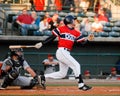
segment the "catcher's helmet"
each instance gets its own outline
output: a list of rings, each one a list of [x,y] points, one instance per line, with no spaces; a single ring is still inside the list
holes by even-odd
[[[9,51],[12,51],[19,52],[23,52],[23,49],[21,48],[14,48]]]
[[[71,15],[69,15],[64,18],[64,23],[65,25],[69,24],[73,24],[73,22],[75,19],[75,17]]]
[[[21,48],[12,48],[14,49],[10,49],[10,57],[12,52],[17,54],[19,57],[23,56],[23,49]]]
[[[15,56],[20,56],[15,52],[17,51],[11,51],[10,53],[10,57]]]

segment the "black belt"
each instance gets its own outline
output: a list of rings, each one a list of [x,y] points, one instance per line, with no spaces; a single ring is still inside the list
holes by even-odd
[[[70,51],[69,49],[65,48],[63,48],[65,49],[63,50]]]

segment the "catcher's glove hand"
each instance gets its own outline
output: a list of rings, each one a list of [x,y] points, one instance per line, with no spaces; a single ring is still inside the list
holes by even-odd
[[[88,40],[90,41],[94,40],[94,34],[92,32],[90,35],[89,33]]]

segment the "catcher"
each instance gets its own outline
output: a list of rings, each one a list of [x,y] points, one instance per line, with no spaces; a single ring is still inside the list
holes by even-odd
[[[23,89],[31,89],[35,86],[37,86],[37,87],[45,89],[45,78],[43,73],[40,74],[40,76],[37,76],[37,75],[33,70],[28,64],[26,60],[24,60],[23,55],[22,49],[11,49],[10,56],[6,59],[3,61],[2,69],[1,67],[2,71],[2,76],[3,74],[4,79],[0,87],[1,91],[2,89],[6,89],[9,86],[20,86],[22,90]],[[29,77],[21,76],[20,75],[20,69],[22,68],[28,72],[33,78],[34,79],[27,78]]]

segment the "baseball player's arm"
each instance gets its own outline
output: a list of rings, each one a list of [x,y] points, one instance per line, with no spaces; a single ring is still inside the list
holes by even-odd
[[[56,37],[57,36],[53,35],[49,37],[44,41],[41,43],[44,45],[48,43],[53,41]]]
[[[94,34],[92,33],[90,34],[89,34],[87,38],[84,38],[82,34],[78,35],[78,38],[76,38],[76,42],[80,42],[82,44],[86,44],[88,42],[93,40],[94,38]]]
[[[54,61],[52,62],[47,61],[42,63],[44,63],[44,65],[50,65],[54,64],[57,65],[59,63]]]
[[[7,59],[3,62],[3,65],[5,65],[4,68],[3,67],[4,72],[8,72],[12,67],[11,61]]]
[[[16,23],[20,25],[24,24],[21,22],[21,16],[18,16],[16,19]]]
[[[32,77],[35,77],[36,75],[36,74],[31,67],[27,67],[26,70],[29,74],[31,74]]]
[[[4,71],[7,72],[11,69],[11,66],[6,65],[6,67]]]
[[[88,43],[88,42],[93,40],[94,38],[94,34],[92,33],[90,34],[89,34],[87,38],[84,39],[81,43],[81,44],[85,44]]]
[[[36,44],[35,45],[37,49],[41,48],[42,46],[48,43],[53,41],[56,37],[57,36],[54,35],[50,36],[45,40],[42,42],[40,42]]]
[[[57,28],[53,30],[52,33],[52,34],[54,34],[49,37],[44,41],[36,44],[35,47],[39,49],[40,47],[41,49],[42,45],[44,45],[54,40],[55,38],[60,36],[60,32],[59,28]]]
[[[45,65],[50,65],[52,64],[48,61],[42,63]]]
[[[82,36],[82,34],[81,34],[76,38],[76,42],[83,44],[87,43],[89,41],[87,39]]]
[[[30,74],[31,74],[32,77],[35,77],[36,75],[36,73],[34,71],[29,65],[26,60],[24,60],[23,65],[24,70],[25,70]]]
[[[59,63],[54,61],[53,60],[52,64],[57,65]]]

